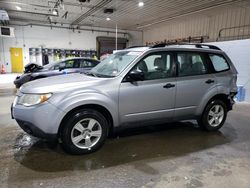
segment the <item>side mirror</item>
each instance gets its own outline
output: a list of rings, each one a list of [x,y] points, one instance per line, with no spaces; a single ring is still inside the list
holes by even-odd
[[[129,81],[143,81],[144,79],[144,73],[141,71],[137,70],[133,70],[130,72],[129,73],[127,77]]]
[[[60,63],[59,66],[59,71],[61,71],[65,69],[65,63]]]

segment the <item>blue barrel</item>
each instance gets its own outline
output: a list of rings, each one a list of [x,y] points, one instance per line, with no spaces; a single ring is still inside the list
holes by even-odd
[[[239,102],[246,100],[245,99],[245,90],[244,86],[238,86],[237,88],[238,92],[236,96],[236,100]]]

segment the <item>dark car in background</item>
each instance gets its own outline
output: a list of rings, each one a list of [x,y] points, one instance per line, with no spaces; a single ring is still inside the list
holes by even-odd
[[[83,58],[77,57],[79,58],[69,58],[53,63],[43,66],[38,65],[34,63],[30,63],[25,66],[24,74],[20,75],[22,76],[17,76],[17,77],[14,82],[16,88],[20,88],[24,83],[34,80],[43,78],[65,74],[76,73],[86,72],[90,70],[98,64],[99,64],[99,61],[97,60],[87,58]]]

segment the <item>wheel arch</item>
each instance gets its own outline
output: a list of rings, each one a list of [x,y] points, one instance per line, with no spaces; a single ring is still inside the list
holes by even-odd
[[[97,104],[85,104],[76,107],[67,112],[65,116],[62,119],[60,123],[58,131],[57,136],[60,137],[60,134],[63,127],[63,123],[66,121],[67,121],[71,114],[79,110],[84,109],[91,109],[95,110],[99,112],[105,117],[108,122],[109,128],[108,127],[109,132],[113,130],[114,126],[114,120],[112,116],[112,115],[108,109],[101,105]]]
[[[226,104],[227,110],[228,111],[232,109],[231,102],[229,98],[229,95],[222,93],[218,93],[220,94],[217,94],[211,97],[205,102],[201,104],[197,110],[196,114],[199,116],[202,115],[207,105],[212,101],[218,99],[216,100],[220,100],[222,101]]]
[[[231,110],[231,102],[228,95],[224,94],[218,94],[214,96],[208,101],[207,105],[208,104],[210,104],[208,103],[216,99],[219,100],[223,101],[226,105],[228,111]]]

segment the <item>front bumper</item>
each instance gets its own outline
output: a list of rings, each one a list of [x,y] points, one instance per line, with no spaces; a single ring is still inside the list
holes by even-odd
[[[48,102],[44,102],[44,103],[37,105],[29,107],[26,107],[22,105],[14,104],[12,107],[12,116],[17,122],[22,129],[29,134],[33,135],[33,136],[41,138],[50,139],[55,138],[57,135],[60,124],[62,119],[65,115],[65,112],[62,111],[52,104]]]
[[[48,140],[55,140],[57,138],[57,134],[52,134],[46,133],[42,130],[31,123],[16,119],[17,122],[20,127],[27,133],[31,135],[36,137],[41,138]]]

